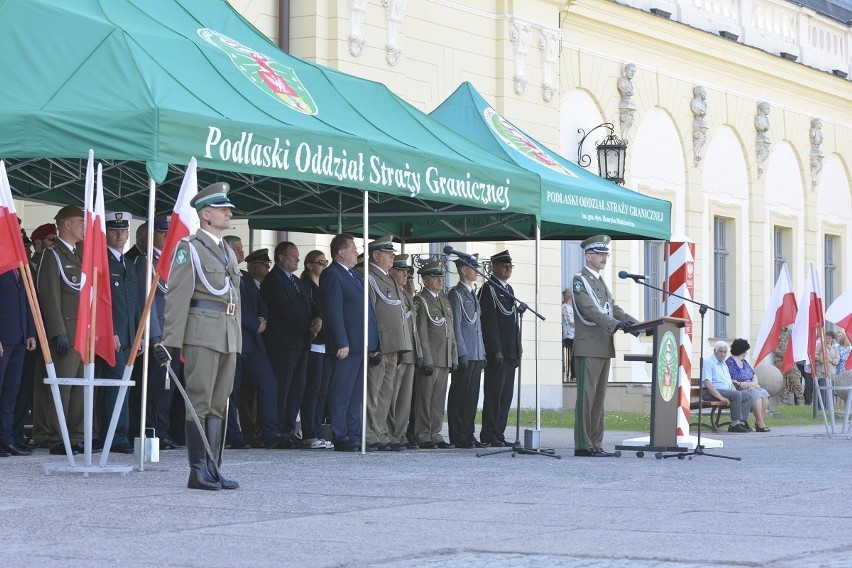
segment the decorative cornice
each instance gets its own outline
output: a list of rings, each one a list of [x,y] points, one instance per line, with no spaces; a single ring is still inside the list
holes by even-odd
[[[539,46],[542,51],[542,97],[545,102],[549,102],[552,100],[555,90],[554,72],[555,64],[558,58],[560,41],[560,32],[557,30],[542,28],[540,34]]]
[[[352,57],[358,57],[362,51],[366,38],[363,34],[363,22],[368,0],[349,0],[350,14],[349,50]]]
[[[386,8],[387,30],[387,48],[386,60],[389,65],[394,66],[397,62],[402,51],[399,42],[399,31],[406,6],[406,0],[383,0],[383,4]]]
[[[524,93],[527,82],[526,71],[526,59],[529,49],[531,37],[531,27],[530,23],[514,18],[511,20],[511,40],[513,44],[515,68],[514,77],[514,89],[516,94],[520,95]]]

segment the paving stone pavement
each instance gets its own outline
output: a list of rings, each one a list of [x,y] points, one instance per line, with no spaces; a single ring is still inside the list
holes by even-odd
[[[321,450],[226,450],[224,472],[242,483],[239,491],[202,492],[185,489],[187,470],[184,450],[162,451],[160,462],[126,475],[43,474],[42,464],[63,460],[40,449],[32,457],[0,458],[0,566],[102,567],[127,566],[187,567],[370,566],[383,567],[609,567],[662,568],[739,566],[852,568],[852,440],[819,438],[822,426],[776,427],[768,434],[714,434],[726,444],[719,454],[742,457],[742,462],[708,457],[662,460],[626,453],[620,459],[574,458],[571,429],[543,429],[541,446],[554,448],[563,458],[503,454],[477,458],[474,450],[422,450],[362,455]],[[607,432],[607,447],[641,433]],[[110,463],[131,463],[132,455],[111,456]]]

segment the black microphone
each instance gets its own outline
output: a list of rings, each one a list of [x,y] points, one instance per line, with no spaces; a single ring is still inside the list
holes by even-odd
[[[478,254],[473,255],[459,251],[455,250],[450,245],[446,245],[443,249],[444,254],[451,255],[455,255],[463,259],[478,262]]]
[[[619,279],[627,279],[629,278],[635,280],[633,281],[645,280],[647,277],[643,275],[632,274],[622,270],[618,274]]]

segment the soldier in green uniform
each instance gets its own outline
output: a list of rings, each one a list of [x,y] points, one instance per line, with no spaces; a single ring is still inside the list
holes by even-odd
[[[605,268],[608,257],[610,237],[602,234],[585,239],[580,245],[584,250],[585,266],[573,279],[572,289],[575,317],[575,334],[574,345],[575,369],[578,377],[574,432],[575,442],[575,456],[596,457],[609,457],[615,455],[601,448],[604,431],[604,404],[611,360],[615,355],[613,335],[618,329],[628,333],[636,320],[616,305],[610,291],[600,276],[600,271]]]
[[[783,357],[792,334],[792,329],[789,325],[780,329],[779,342],[773,353],[773,363],[782,373],[784,377],[786,387],[784,392],[792,392],[794,396],[794,401],[795,405],[801,405],[805,403],[805,400],[802,388],[802,376],[797,366],[793,365],[785,374],[783,370]],[[787,400],[785,395],[781,401],[786,404]]]
[[[415,371],[418,361],[422,360],[421,348],[416,330],[416,315],[413,296],[406,288],[406,282],[410,271],[410,267],[407,262],[409,255],[405,254],[395,255],[392,267],[389,271],[400,288],[403,312],[404,328],[403,333],[409,337],[412,346],[412,350],[404,352],[399,360],[390,410],[388,417],[388,434],[392,445],[414,449],[419,445],[409,443],[406,435],[411,418],[412,398]]]
[[[395,253],[391,234],[375,240],[369,244],[369,294],[375,313],[383,355],[382,360],[368,369],[367,413],[367,423],[366,440],[368,445],[380,451],[398,451],[404,449],[404,445],[396,441],[392,442],[388,428],[388,420],[394,397],[394,391],[398,392],[398,368],[405,353],[410,352],[413,348],[411,336],[406,329],[405,309],[402,290],[395,279],[389,272],[393,265]]]
[[[417,373],[415,384],[415,435],[420,447],[424,449],[453,449],[453,445],[444,441],[441,432],[443,421],[449,374],[457,368],[457,348],[454,332],[452,306],[443,291],[444,272],[443,261],[439,260],[424,265],[418,272],[423,280],[424,287],[415,298],[418,334],[423,353],[423,362]]]
[[[62,378],[80,378],[83,371],[80,354],[74,349],[80,294],[82,263],[82,243],[84,228],[84,214],[81,208],[73,206],[65,206],[55,216],[57,228],[57,238],[53,245],[44,250],[40,262],[37,279],[37,291],[44,324],[57,377]],[[83,428],[83,386],[61,386],[60,391],[73,453],[82,452]],[[61,431],[56,413],[52,409],[50,414],[48,442],[52,454],[66,454],[61,439]]]
[[[223,241],[223,232],[230,228],[233,206],[226,195],[230,187],[225,183],[215,183],[202,190],[190,202],[196,210],[200,221],[200,230],[180,242],[175,252],[165,299],[165,324],[162,343],[156,346],[154,353],[160,363],[165,364],[180,353],[184,356],[184,369],[187,395],[202,424],[215,461],[219,462],[224,442],[224,421],[227,414],[227,402],[232,389],[237,353],[241,351],[240,272],[235,254]],[[214,465],[209,465],[202,437],[192,419],[192,412],[187,407],[185,428],[188,457],[191,470],[187,486],[194,489],[237,489],[240,484],[221,476]]]

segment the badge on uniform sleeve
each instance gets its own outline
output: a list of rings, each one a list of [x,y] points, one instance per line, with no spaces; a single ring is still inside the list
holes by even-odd
[[[179,250],[176,256],[175,260],[176,264],[181,265],[185,264],[186,261],[188,256],[186,251],[184,250]]]
[[[576,292],[580,292],[583,290],[583,286],[581,282],[579,281],[575,281],[573,286],[573,290]]]

